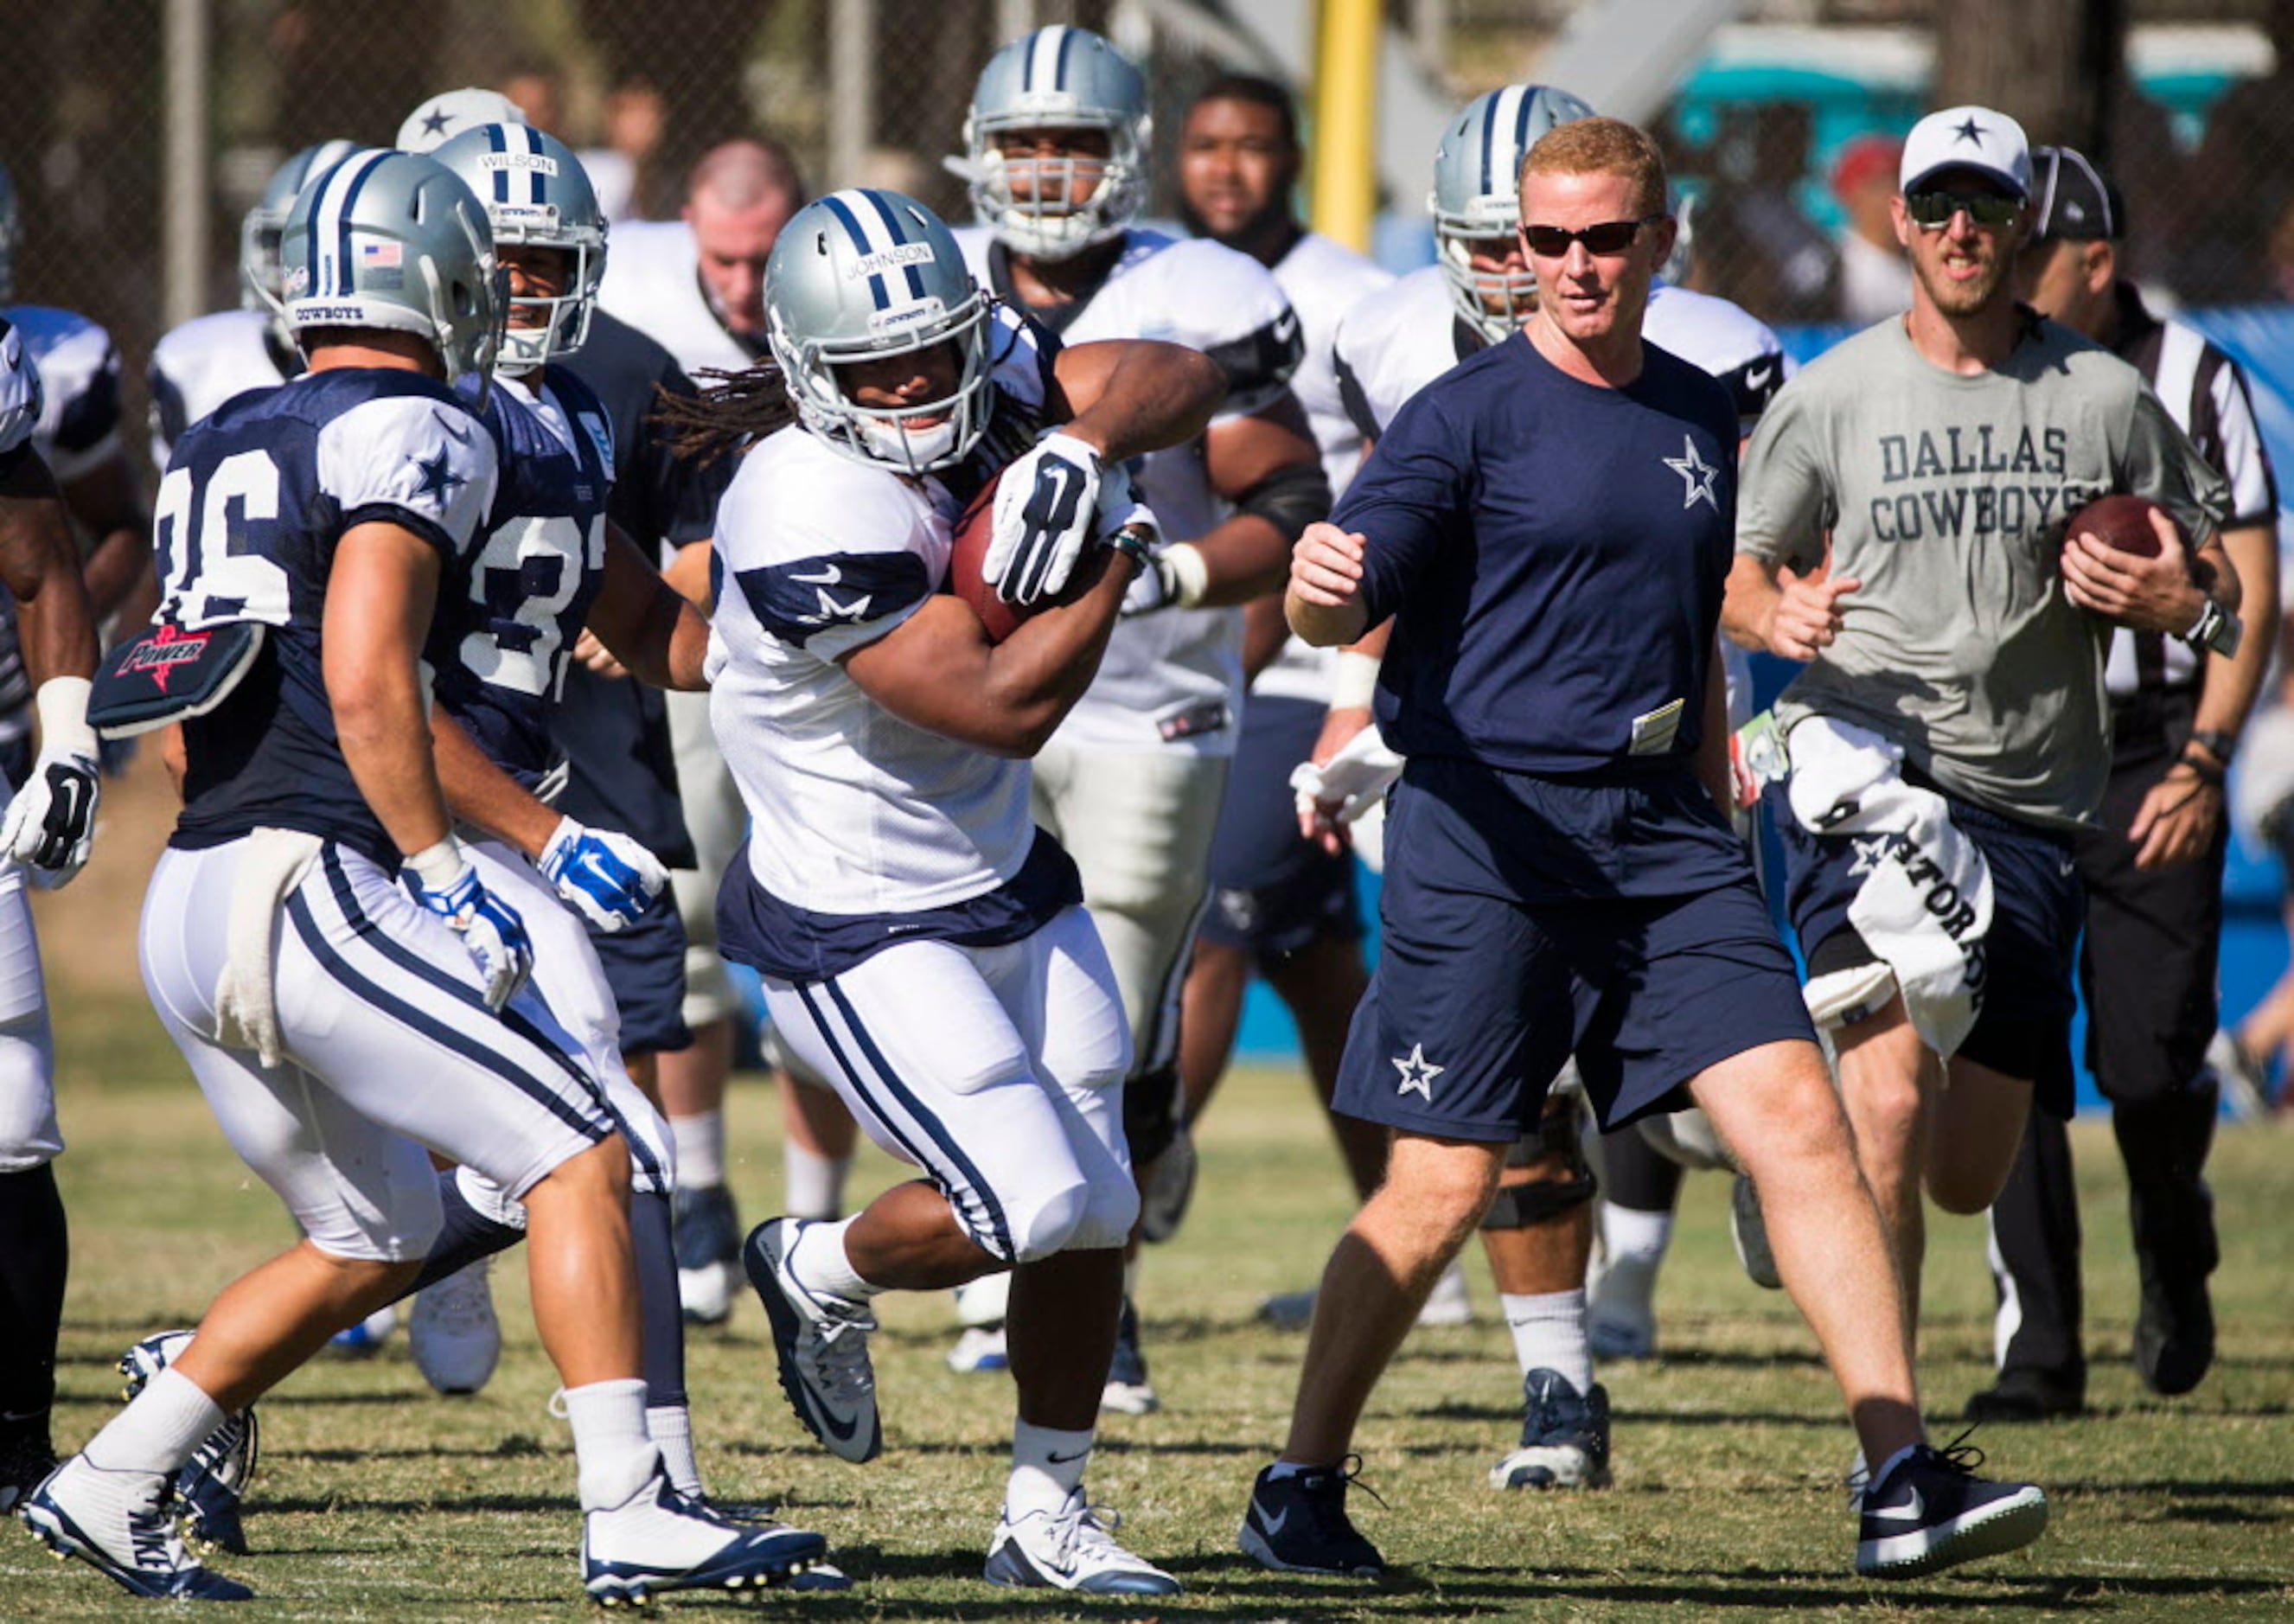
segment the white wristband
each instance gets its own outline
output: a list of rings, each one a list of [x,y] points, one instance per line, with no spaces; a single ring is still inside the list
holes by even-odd
[[[1198,548],[1183,541],[1167,545],[1161,554],[1162,561],[1168,570],[1173,588],[1172,602],[1175,607],[1187,608],[1200,607],[1209,586],[1208,564]]]
[[[1337,655],[1332,670],[1330,710],[1372,708],[1381,661],[1376,657],[1353,650],[1341,649]]]
[[[98,738],[85,718],[92,689],[91,680],[77,676],[55,676],[42,683],[35,695],[43,748],[51,753],[69,753],[93,757],[98,754]]]
[[[454,882],[467,864],[466,855],[459,839],[450,833],[439,842],[405,859],[405,866],[413,870],[424,889],[434,892],[445,889]]]

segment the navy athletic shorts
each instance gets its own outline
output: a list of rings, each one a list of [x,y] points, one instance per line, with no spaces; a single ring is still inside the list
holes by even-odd
[[[1334,1105],[1349,1114],[1422,1135],[1509,1142],[1537,1123],[1550,1081],[1573,1052],[1604,1129],[1681,1105],[1680,1087],[1710,1066],[1770,1041],[1814,1040],[1792,962],[1771,923],[1744,847],[1695,777],[1680,770],[1639,780],[1545,779],[1421,757],[1413,761],[1388,806],[1380,957],[1351,1029]]]
[[[2035,1082],[2037,1104],[2061,1117],[2072,1114],[2074,1084],[2070,1035],[2075,1005],[2074,968],[2086,905],[2071,835],[1987,810],[1918,774],[1907,772],[1908,780],[1945,796],[1953,824],[1983,852],[1992,879],[1994,918],[1984,944],[1984,982],[1977,1020],[1957,1055],[2008,1077]],[[1812,975],[1875,961],[1876,957],[1848,920],[1848,909],[1860,885],[1856,836],[1812,835],[1793,816],[1781,783],[1765,792],[1786,856],[1787,910]]]
[[[1309,699],[1253,698],[1249,700],[1211,849],[1209,904],[1200,929],[1203,938],[1224,946],[1251,950],[1263,974],[1322,937],[1357,942],[1363,934],[1351,853],[1329,854],[1299,834],[1289,773],[1311,755],[1327,710]]]
[[[639,1055],[689,1049],[695,1037],[680,1014],[685,994],[687,936],[671,891],[666,888],[642,917],[618,933],[607,934],[591,926],[590,938],[600,959],[621,1022],[621,1046],[625,1055]]]

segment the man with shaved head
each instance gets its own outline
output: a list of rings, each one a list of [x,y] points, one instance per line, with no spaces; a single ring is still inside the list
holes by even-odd
[[[717,949],[714,906],[719,877],[745,828],[745,813],[711,735],[706,694],[667,697],[677,779],[696,865],[672,869],[672,885],[688,941],[683,1020],[694,1036],[690,1047],[660,1054],[657,1076],[677,1147],[676,1208],[681,1293],[687,1318],[709,1324],[725,1319],[738,1283],[741,1228],[724,1176],[722,1104],[732,1060],[736,1000]],[[802,180],[789,150],[769,137],[721,142],[704,153],[690,172],[680,220],[616,224],[599,305],[666,347],[687,373],[744,370],[765,355],[764,270],[781,229],[807,200]],[[828,1155],[794,1113],[790,1211],[801,1217],[834,1217],[852,1130],[826,1095],[803,1103],[830,1111]],[[706,537],[663,559],[670,580],[706,608]]]

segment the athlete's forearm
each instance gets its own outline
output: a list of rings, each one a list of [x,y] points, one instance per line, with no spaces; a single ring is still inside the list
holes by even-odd
[[[1732,565],[1720,612],[1720,630],[1737,646],[1755,652],[1770,652],[1770,631],[1782,594],[1772,567],[1752,555],[1739,553]]]
[[[27,677],[35,688],[54,676],[91,676],[98,654],[92,612],[83,583],[79,564],[56,489],[43,461],[28,453],[12,468],[0,486],[0,583],[15,600],[18,640]]]
[[[2269,526],[2250,526],[2224,532],[2220,539],[2239,583],[2241,617],[2247,631],[2234,657],[2210,654],[2205,657],[2194,725],[2196,730],[2236,734],[2244,727],[2260,690],[2274,652],[2269,630],[2278,622],[2281,594],[2275,535]]]
[[[1081,407],[1063,431],[1096,447],[1106,461],[1119,461],[1184,443],[1204,431],[1225,395],[1225,382],[1216,364],[1200,352],[1175,344],[1142,340],[1126,343],[1104,377],[1073,384],[1066,371],[1061,373],[1062,385]],[[1079,400],[1080,390],[1096,385],[1096,392],[1086,404]]]
[[[709,633],[707,619],[645,562],[644,555],[616,528],[608,526],[603,581],[589,614],[588,627],[632,675],[656,687],[696,690],[706,687],[702,675]]]
[[[433,706],[431,723],[436,772],[449,809],[458,821],[489,831],[531,857],[538,858],[559,822],[559,813],[539,800],[484,755],[465,729],[442,708]]]

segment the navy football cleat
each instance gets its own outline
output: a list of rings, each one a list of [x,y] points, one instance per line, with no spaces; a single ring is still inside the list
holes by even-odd
[[[1870,1577],[1910,1579],[1971,1561],[2014,1550],[2037,1539],[2047,1525],[2049,1511],[2044,1492],[2035,1485],[1996,1482],[1976,1477],[1973,1468],[1982,1461],[1981,1451],[1956,1440],[1945,1450],[1917,1445],[1864,1489],[1860,1503],[1856,1571]]]
[[[627,1504],[609,1511],[593,1511],[585,1515],[582,1555],[584,1589],[603,1605],[641,1604],[651,1595],[677,1591],[707,1589],[737,1593],[790,1584],[826,1555],[826,1541],[819,1535],[783,1524],[736,1523],[679,1494],[659,1473]]]
[[[782,1387],[799,1421],[834,1454],[855,1464],[872,1459],[882,1451],[883,1438],[867,1339],[877,1325],[867,1307],[816,1296],[796,1280],[786,1266],[786,1255],[807,1224],[802,1220],[778,1218],[758,1226],[743,1249],[743,1264],[770,1319]]]
[[[120,1512],[111,1497],[74,1492],[74,1478],[100,1470],[76,1457],[55,1472],[21,1504],[17,1514],[34,1535],[60,1559],[69,1557],[83,1561],[133,1594],[142,1597],[216,1601],[251,1600],[249,1587],[210,1571],[191,1557],[179,1535],[168,1483],[162,1473],[134,1474],[148,1478],[150,1490]]]
[[[1285,1571],[1375,1579],[1385,1571],[1385,1563],[1377,1549],[1354,1528],[1345,1508],[1346,1489],[1359,1473],[1359,1457],[1348,1457],[1350,1465],[1314,1468],[1277,1479],[1273,1466],[1262,1470],[1256,1481],[1238,1540],[1241,1550],[1264,1566]]]
[[[1502,1489],[1601,1488],[1609,1485],[1609,1412],[1607,1391],[1597,1383],[1582,1397],[1573,1383],[1556,1371],[1540,1368],[1525,1376],[1525,1417],[1519,1445],[1490,1471],[1491,1485]]]
[[[259,1429],[256,1412],[253,1407],[229,1416],[201,1444],[176,1474],[175,1489],[194,1538],[236,1555],[250,1553],[240,1519],[241,1504],[259,1458]],[[131,1400],[189,1344],[192,1332],[179,1329],[146,1337],[124,1352],[115,1366],[127,1380],[122,1398]]]

